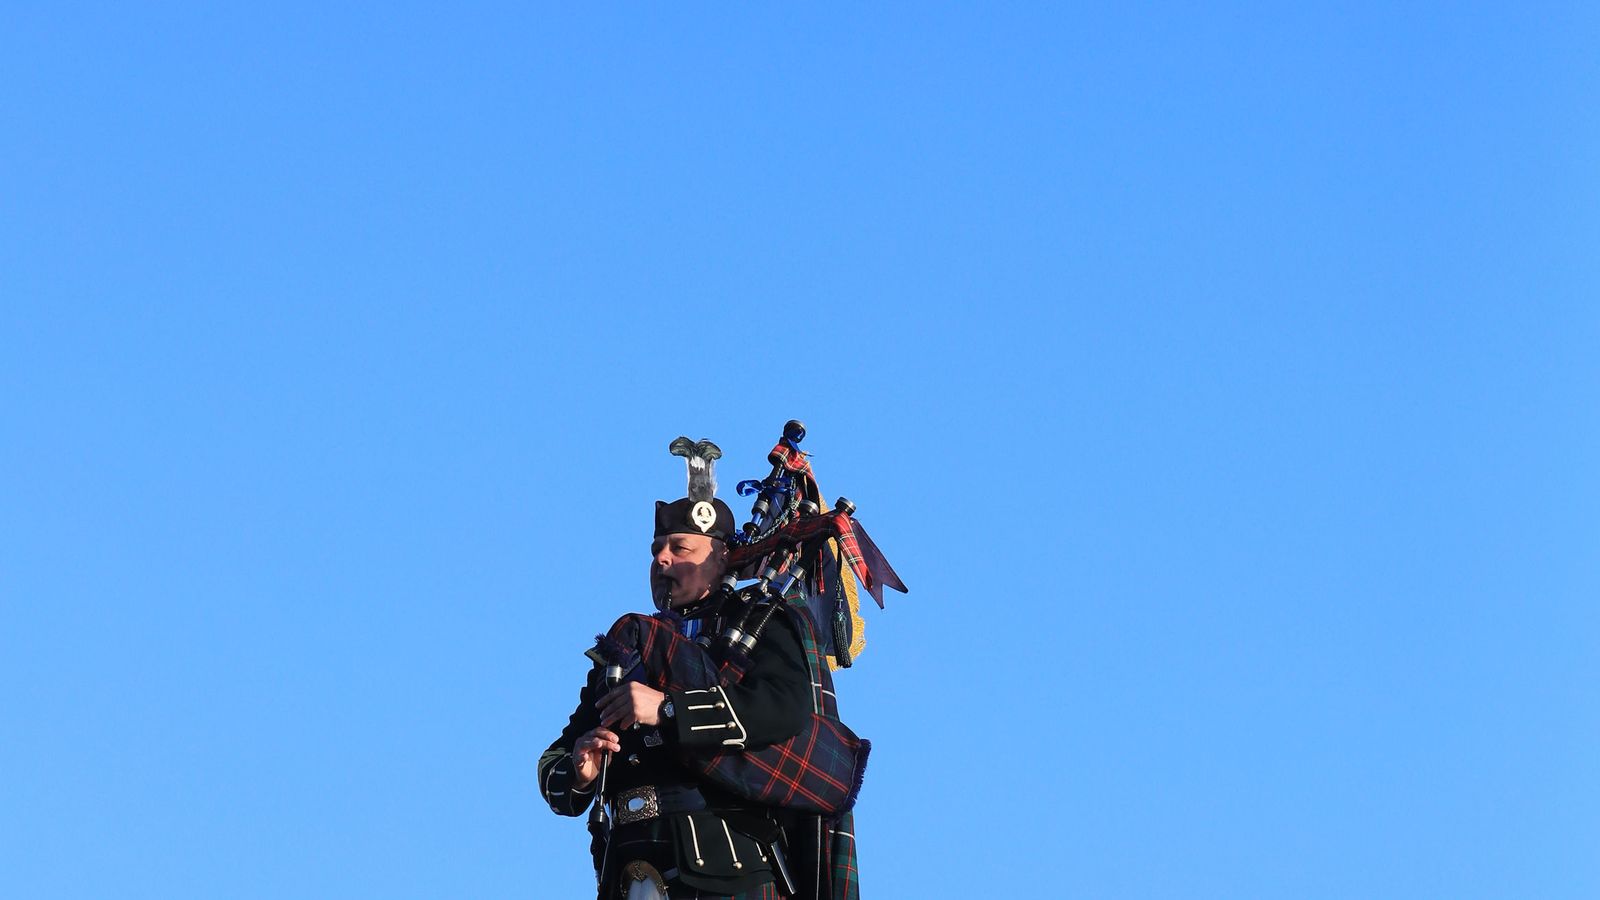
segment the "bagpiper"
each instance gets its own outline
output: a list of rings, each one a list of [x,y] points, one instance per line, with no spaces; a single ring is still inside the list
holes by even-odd
[[[798,449],[805,428],[792,420],[771,457],[774,473],[765,480],[740,483],[740,492],[757,495],[751,521],[739,529],[732,511],[715,493],[716,444],[679,437],[670,448],[690,470],[687,497],[656,503],[648,583],[656,613],[623,615],[586,653],[594,663],[567,726],[539,759],[540,792],[556,814],[579,817],[588,809],[599,900],[758,898],[859,899],[853,816],[870,746],[840,722],[831,672],[860,650],[859,614],[848,568],[881,603],[882,586],[906,589],[851,515],[853,508],[843,498],[825,515],[805,456]]]

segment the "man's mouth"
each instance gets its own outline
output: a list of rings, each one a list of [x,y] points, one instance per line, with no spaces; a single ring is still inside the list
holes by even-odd
[[[660,599],[669,597],[676,586],[676,581],[669,574],[661,573],[652,577],[652,592],[656,598]]]

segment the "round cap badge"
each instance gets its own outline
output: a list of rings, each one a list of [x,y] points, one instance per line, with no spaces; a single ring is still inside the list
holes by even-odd
[[[698,501],[691,509],[689,518],[693,524],[704,533],[716,522],[716,512],[711,503],[704,501]]]

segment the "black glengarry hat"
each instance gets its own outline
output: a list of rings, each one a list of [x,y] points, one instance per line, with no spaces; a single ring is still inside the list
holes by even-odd
[[[705,534],[726,543],[736,531],[734,514],[727,504],[715,498],[709,501],[697,501],[690,497],[685,497],[672,502],[656,501],[654,537],[675,534]]]

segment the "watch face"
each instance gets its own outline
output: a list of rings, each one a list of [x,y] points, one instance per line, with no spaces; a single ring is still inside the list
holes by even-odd
[[[675,709],[672,701],[669,700],[664,702],[661,708],[662,715],[668,718],[671,718],[675,716]]]

